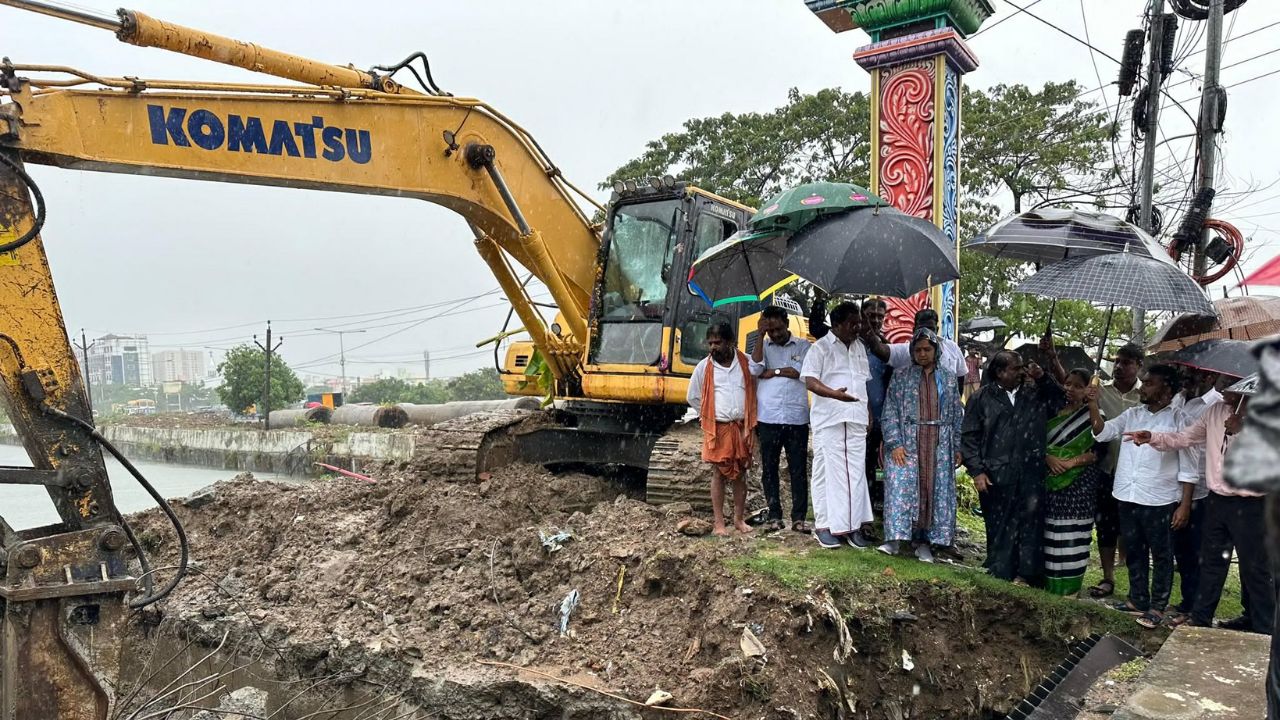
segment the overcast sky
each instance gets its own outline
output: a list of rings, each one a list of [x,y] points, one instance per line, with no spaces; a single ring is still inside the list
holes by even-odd
[[[149,334],[153,349],[181,346],[215,352],[249,339],[269,317],[286,338],[280,353],[303,373],[337,375],[337,339],[311,330],[322,325],[381,326],[347,338],[349,377],[404,368],[420,376],[422,350],[431,349],[433,376],[455,375],[490,361],[471,346],[498,330],[507,312],[501,296],[493,295],[457,306],[466,313],[426,320],[459,300],[496,288],[459,216],[421,201],[33,168],[50,207],[44,237],[69,330]],[[135,8],[156,17],[326,61],[363,67],[394,62],[419,48],[429,55],[436,80],[445,90],[489,102],[534,134],[572,181],[591,190],[609,172],[641,151],[644,143],[696,116],[771,109],[785,102],[787,88],[868,90],[869,79],[850,57],[867,39],[860,31],[834,35],[797,0],[647,0],[638,4],[592,0],[384,3],[363,13],[349,2],[301,1],[199,3],[147,0]],[[117,41],[109,32],[0,7],[0,53],[18,63],[63,64],[111,76],[271,82],[270,77]],[[1275,131],[1280,74],[1231,88],[1222,183],[1229,189],[1264,187],[1227,216],[1252,237],[1253,266],[1277,253],[1280,207],[1280,175],[1280,142]],[[1091,88],[1115,79],[1116,65],[1087,48],[1023,13],[971,40],[982,66],[965,79],[972,86],[1074,79]],[[1138,26],[1144,0],[1042,0],[1031,11],[1080,37],[1087,31],[1095,46],[1118,58],[1125,30]],[[1279,27],[1241,38],[1226,47],[1222,82],[1228,86],[1280,68],[1280,55],[1253,57],[1276,47]],[[1280,21],[1280,3],[1255,0],[1227,19],[1230,37]],[[1170,90],[1195,115],[1199,83],[1180,72]],[[1171,138],[1191,131],[1188,121],[1172,109],[1163,130]],[[997,0],[995,22],[1017,13],[1009,3]],[[1201,74],[1204,54],[1189,56],[1184,67]],[[1169,141],[1176,158],[1186,158],[1187,140]],[[1116,103],[1114,88],[1106,89],[1105,101]],[[437,306],[396,314],[378,312]]]

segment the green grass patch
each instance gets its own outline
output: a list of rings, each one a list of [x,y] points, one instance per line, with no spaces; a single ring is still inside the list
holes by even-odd
[[[931,586],[968,602],[987,601],[993,598],[1008,598],[1011,612],[1030,606],[1043,636],[1066,639],[1075,636],[1083,626],[1090,632],[1109,632],[1127,636],[1140,632],[1132,618],[1094,603],[1052,595],[1037,589],[1020,587],[986,575],[978,569],[920,562],[913,558],[888,556],[874,551],[795,549],[772,544],[763,544],[754,554],[728,560],[730,568],[736,572],[764,576],[793,591],[804,592],[817,585],[830,586],[850,598],[867,597],[873,593],[890,598],[905,595],[913,590]],[[888,614],[902,608],[886,605],[882,610]]]
[[[1115,668],[1108,674],[1109,678],[1118,682],[1124,682],[1136,679],[1146,668],[1149,663],[1148,659],[1144,657],[1140,657],[1123,664]]]

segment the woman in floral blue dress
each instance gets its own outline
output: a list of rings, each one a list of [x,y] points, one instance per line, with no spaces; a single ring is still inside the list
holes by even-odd
[[[933,562],[932,547],[950,547],[954,541],[957,508],[955,469],[957,465],[963,412],[956,375],[936,363],[941,350],[939,336],[927,329],[920,329],[912,336],[911,349],[914,364],[909,368],[895,372],[887,394],[881,421],[887,455],[884,509],[884,544],[878,550],[896,555],[905,541],[915,543],[915,555],[924,562]]]

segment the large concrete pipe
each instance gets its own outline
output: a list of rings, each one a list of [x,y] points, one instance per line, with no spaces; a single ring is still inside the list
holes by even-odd
[[[540,400],[532,397],[520,397],[504,400],[482,401],[458,401],[441,404],[416,404],[402,403],[397,406],[406,412],[410,423],[423,426],[428,426],[476,413],[500,410],[538,410],[541,406]]]
[[[336,408],[333,412],[331,420],[332,424],[360,425],[387,428],[400,428],[407,424],[408,417],[405,411],[399,407],[394,405],[381,406],[370,404],[346,404]]]
[[[271,411],[269,418],[271,427],[278,429],[300,426],[309,423],[319,423],[326,424],[330,422],[333,412],[329,407],[320,406],[303,409],[287,409]]]

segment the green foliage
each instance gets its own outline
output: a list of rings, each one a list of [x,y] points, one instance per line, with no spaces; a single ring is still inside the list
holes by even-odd
[[[719,116],[686,120],[681,131],[667,134],[647,144],[644,153],[616,170],[599,187],[606,190],[616,180],[671,174],[715,193],[752,206],[790,186],[816,180],[865,184],[869,181],[870,105],[864,93],[847,93],[832,87],[807,96],[792,88],[786,104],[768,113],[723,114]]]
[[[393,404],[398,403],[437,404],[447,402],[450,398],[442,380],[435,380],[424,384],[412,383],[396,378],[385,378],[370,382],[363,383],[351,392],[347,402],[358,403]]]
[[[453,378],[431,380],[425,383],[411,383],[395,378],[386,378],[362,384],[350,393],[348,402],[365,402],[383,405],[400,403],[439,404],[452,401],[504,399],[508,397],[503,387],[496,368],[481,368]]]
[[[963,96],[964,181],[973,194],[988,196],[1003,191],[1012,195],[1014,212],[1021,212],[1029,202],[1040,205],[1074,202],[1094,203],[1106,191],[1115,172],[1108,147],[1113,130],[1109,117],[1094,103],[1077,99],[1082,89],[1073,81],[1062,83],[1049,82],[1036,92],[1021,84],[995,86],[986,91],[966,89]]]
[[[1111,670],[1107,677],[1118,682],[1123,682],[1137,679],[1147,667],[1150,661],[1147,657],[1140,657],[1125,663]]]
[[[251,406],[257,405],[260,414],[268,409],[261,407],[264,386],[265,364],[265,354],[260,348],[246,344],[231,348],[217,369],[224,382],[218,389],[219,396],[224,404],[234,412],[243,412]],[[270,395],[268,401],[270,409],[280,409],[302,399],[304,387],[296,375],[279,356],[275,355],[272,359]]]
[[[491,400],[504,399],[508,397],[503,387],[498,371],[491,367],[484,367],[447,380],[446,385],[451,400],[459,401],[468,400]]]

